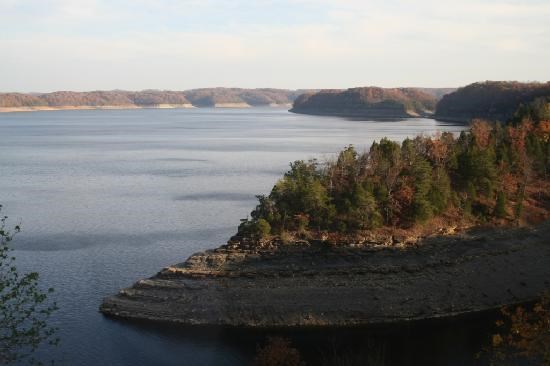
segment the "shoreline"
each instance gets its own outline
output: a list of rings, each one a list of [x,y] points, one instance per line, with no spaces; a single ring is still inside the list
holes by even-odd
[[[373,113],[370,111],[347,112],[335,111],[326,111],[308,110],[292,108],[288,111],[297,114],[332,117],[339,117],[353,119],[364,119],[384,121],[400,120],[412,118],[421,118],[434,119],[434,115],[429,113],[422,114],[409,112],[389,113]]]
[[[147,324],[151,326],[170,326],[185,329],[202,331],[214,330],[218,331],[221,330],[243,332],[247,331],[251,332],[280,331],[318,331],[367,329],[374,330],[382,330],[391,327],[415,326],[420,325],[429,325],[467,321],[478,318],[498,314],[503,307],[527,306],[532,305],[540,301],[540,297],[538,296],[533,298],[515,302],[511,302],[504,305],[493,306],[473,311],[450,313],[443,316],[409,318],[399,319],[391,321],[375,322],[363,324],[338,324],[332,325],[319,324],[293,325],[255,326],[251,327],[243,324],[238,325],[216,324],[190,324],[186,322],[181,322],[163,318],[146,318],[134,316],[127,314],[116,314],[105,311],[101,306],[99,311],[107,318],[115,321],[128,322],[138,324]]]
[[[190,104],[169,104],[147,105],[117,105],[95,106],[90,105],[82,106],[43,106],[21,107],[0,107],[0,113],[11,113],[34,112],[44,111],[85,110],[122,110],[145,109],[190,109],[199,108],[228,109],[244,109],[261,107],[259,108],[287,108],[288,104],[251,105],[243,103],[220,103],[210,106],[197,106]]]
[[[44,106],[22,107],[0,107],[0,113],[34,112],[41,111],[51,111],[74,110],[120,110],[143,109],[183,109],[194,108],[194,106],[190,104],[160,104],[158,105],[145,106],[135,105],[116,105],[94,106],[90,105],[80,106]]]

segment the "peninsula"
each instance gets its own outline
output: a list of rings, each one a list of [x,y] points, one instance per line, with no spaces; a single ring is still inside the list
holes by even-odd
[[[512,81],[486,81],[471,84],[457,89],[447,88],[392,88],[366,87],[343,90],[323,90],[316,92],[306,93],[296,98],[291,111],[297,113],[346,117],[366,119],[395,119],[417,117],[427,117],[445,121],[466,123],[475,118],[505,122],[513,118],[520,107],[542,111],[543,115],[537,117],[550,119],[550,108],[544,109],[550,100],[550,82],[542,83],[533,82],[527,83]]]
[[[381,119],[420,117],[432,116],[437,102],[436,94],[430,93],[428,89],[406,88],[395,88],[363,87],[344,90],[323,90],[318,92],[302,94],[295,100],[291,112],[320,115],[330,115],[346,117],[355,117]],[[438,93],[434,88],[433,92]]]
[[[106,315],[128,318],[165,321],[188,325],[240,326],[250,327],[351,326],[448,317],[494,309],[502,306],[533,301],[550,289],[550,183],[547,172],[550,155],[550,120],[530,120],[532,110],[517,123],[512,122],[507,126],[477,120],[457,138],[451,133],[430,137],[419,136],[399,143],[384,139],[374,143],[368,152],[359,155],[351,145],[333,161],[322,164],[316,161],[296,161],[267,196],[258,196],[258,204],[247,219],[242,220],[237,233],[227,244],[216,249],[194,254],[186,262],[166,268],[152,278],[139,281],[131,287],[105,299],[99,309]]]
[[[471,84],[458,89],[454,92],[442,96],[441,100],[437,104],[435,118],[441,120],[464,122],[468,122],[472,119],[478,118],[492,120],[507,121],[513,118],[520,107],[540,110],[544,115],[535,118],[550,119],[550,107],[548,107],[550,100],[550,82],[542,83],[524,83],[512,81],[485,81]]]

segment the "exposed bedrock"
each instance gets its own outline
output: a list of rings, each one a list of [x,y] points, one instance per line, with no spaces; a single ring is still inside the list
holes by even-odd
[[[294,245],[280,245],[275,248],[255,250],[235,248],[229,245],[192,255],[186,262],[165,269],[152,278],[140,281],[116,295],[105,299],[100,309],[105,314],[119,317],[173,322],[189,325],[243,326],[248,327],[339,326],[352,326],[446,317],[492,309],[506,305],[532,301],[550,289],[550,222],[534,228],[505,230],[499,229],[473,230],[455,235],[427,238],[413,245],[380,245],[364,244],[334,247],[321,243],[300,242]]]

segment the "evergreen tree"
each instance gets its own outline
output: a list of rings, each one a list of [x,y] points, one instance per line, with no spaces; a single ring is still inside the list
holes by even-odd
[[[547,168],[550,157],[550,122],[540,121],[536,126],[528,121],[505,127],[476,120],[469,131],[463,131],[457,139],[448,132],[432,138],[420,137],[405,139],[401,145],[385,138],[373,144],[368,153],[358,154],[353,146],[346,147],[335,160],[320,166],[316,160],[293,162],[290,169],[274,187],[268,196],[258,196],[259,203],[251,215],[252,220],[244,220],[238,232],[258,236],[295,231],[302,233],[312,230],[316,231],[351,232],[376,228],[382,225],[405,226],[424,221],[436,215],[442,215],[450,211],[451,206],[462,216],[481,221],[495,217],[506,218],[506,195],[514,194],[515,198],[514,217],[519,221],[528,184],[534,179],[548,179]]]
[[[506,215],[506,199],[505,195],[503,191],[499,191],[497,195],[496,205],[495,206],[494,215],[499,218],[504,218]]]

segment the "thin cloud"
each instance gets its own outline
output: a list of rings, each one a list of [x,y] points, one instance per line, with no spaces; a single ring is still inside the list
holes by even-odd
[[[266,86],[296,88],[344,87],[362,85],[400,86],[404,85],[455,86],[486,79],[549,80],[550,71],[544,61],[550,58],[550,4],[536,1],[513,2],[499,1],[371,1],[341,0],[236,1],[232,2],[213,1],[138,0],[132,1],[0,0],[0,80],[4,91],[46,91],[60,89],[184,89],[205,86]]]

